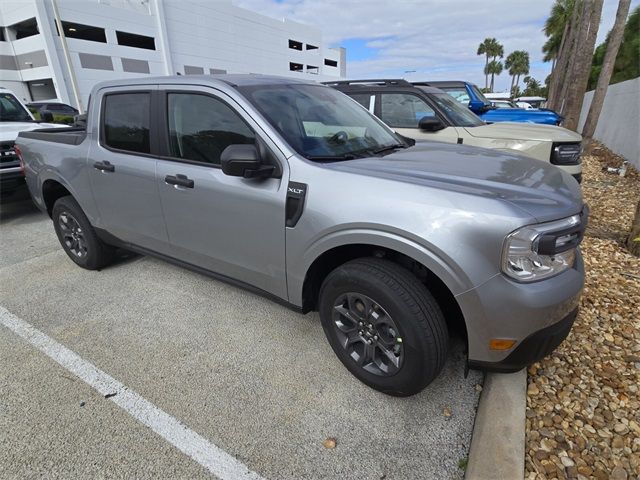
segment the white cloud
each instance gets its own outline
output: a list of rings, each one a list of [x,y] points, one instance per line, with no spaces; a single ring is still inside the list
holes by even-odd
[[[483,58],[476,55],[478,45],[485,37],[495,37],[504,45],[505,53],[521,49],[529,51],[532,65],[531,74],[542,82],[550,70],[550,64],[542,64],[541,48],[546,39],[541,30],[554,0],[400,0],[392,3],[387,0],[265,0],[233,0],[236,5],[278,18],[284,17],[320,28],[326,43],[338,45],[347,39],[365,39],[369,48],[376,48],[376,55],[370,59],[348,62],[347,67],[348,77],[409,76],[416,79],[465,79],[484,85]],[[617,0],[606,0],[599,35],[600,42],[612,26],[617,4]],[[509,75],[504,71],[496,80],[497,89],[507,89],[510,83]],[[633,0],[632,6],[638,5],[640,0]],[[404,74],[414,69],[416,73]]]

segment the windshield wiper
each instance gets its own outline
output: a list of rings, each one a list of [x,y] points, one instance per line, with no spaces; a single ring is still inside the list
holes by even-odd
[[[313,155],[305,156],[308,160],[317,161],[324,161],[328,162],[335,161],[352,160],[358,157],[352,154],[345,154],[343,155],[334,156],[324,155],[319,155],[315,156]]]
[[[395,145],[391,145],[383,147],[382,147],[376,150],[373,150],[373,154],[378,154],[394,150],[400,148],[408,148],[408,146],[403,144],[393,144]]]

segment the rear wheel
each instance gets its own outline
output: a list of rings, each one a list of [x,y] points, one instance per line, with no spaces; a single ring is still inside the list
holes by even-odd
[[[337,268],[327,276],[321,288],[319,301],[322,325],[329,342],[336,354],[349,371],[365,384],[390,395],[407,396],[419,392],[435,379],[443,367],[448,347],[448,335],[446,325],[438,304],[426,288],[412,273],[391,261],[375,258],[364,258],[351,261]]]
[[[52,210],[52,217],[55,231],[62,246],[69,257],[80,267],[91,270],[99,269],[111,263],[115,254],[115,248],[101,241],[81,208],[74,198],[70,196],[65,196],[56,201]]]

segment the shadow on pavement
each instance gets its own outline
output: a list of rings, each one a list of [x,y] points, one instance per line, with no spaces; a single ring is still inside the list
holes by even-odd
[[[31,199],[30,194],[25,186],[9,196],[4,198],[0,202],[0,223],[5,223],[7,222],[23,216],[32,216],[36,219],[40,219],[44,215],[36,206]]]

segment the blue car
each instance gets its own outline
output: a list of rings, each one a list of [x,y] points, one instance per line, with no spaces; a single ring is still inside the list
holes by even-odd
[[[535,123],[553,125],[560,125],[563,118],[551,109],[539,109],[529,110],[518,108],[504,108],[498,109],[492,106],[491,102],[483,95],[476,85],[463,81],[434,81],[432,82],[414,82],[414,85],[428,85],[441,89],[461,103],[467,104],[470,109],[483,120],[488,123],[509,121],[510,122],[518,122]]]

